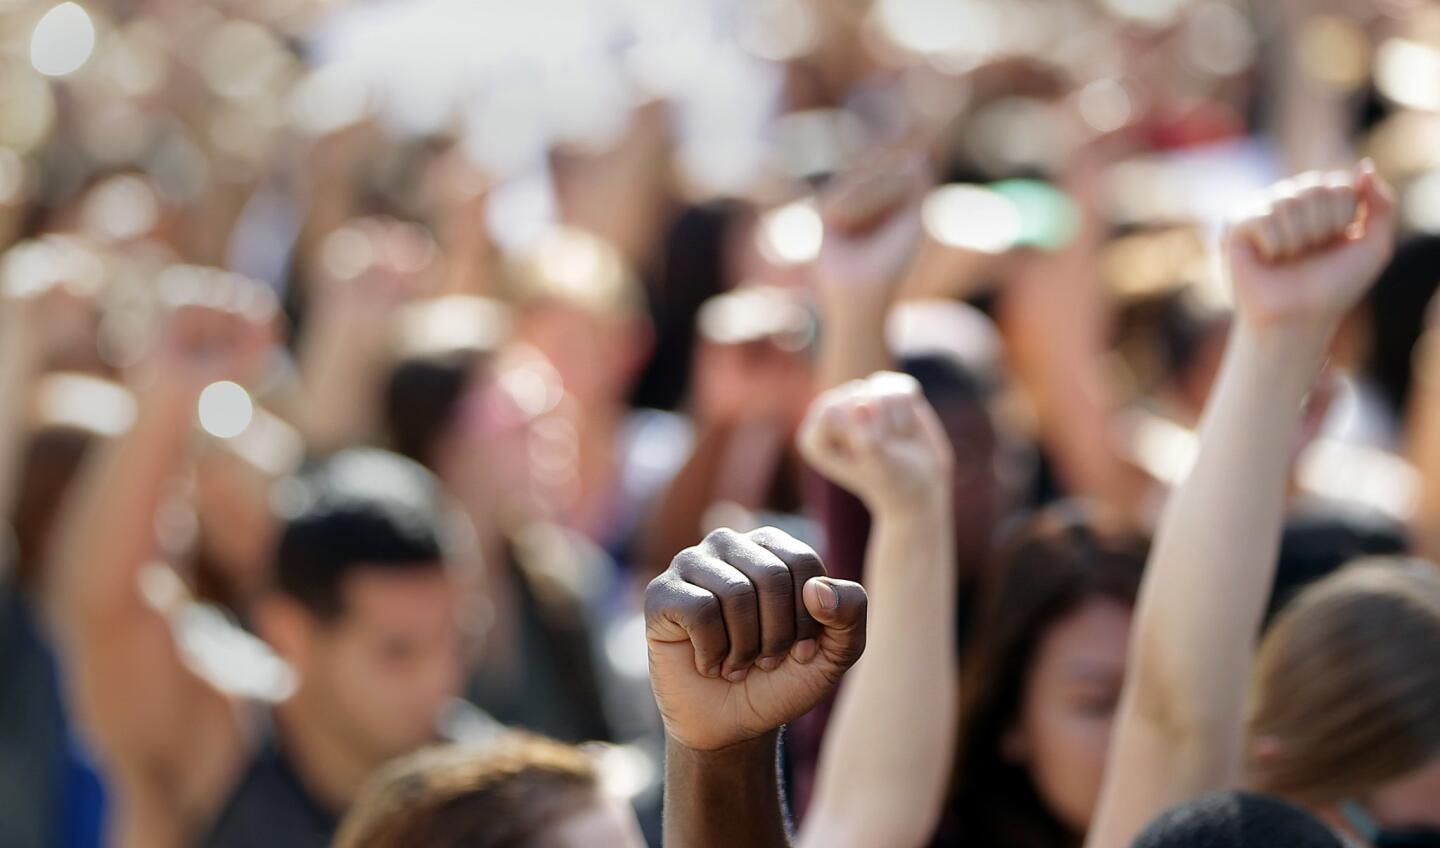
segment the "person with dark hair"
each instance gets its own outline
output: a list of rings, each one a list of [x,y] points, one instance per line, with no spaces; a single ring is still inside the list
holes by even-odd
[[[112,785],[116,816],[111,839],[117,846],[205,846],[224,848],[328,846],[338,818],[374,767],[439,737],[439,713],[458,692],[462,669],[455,579],[445,566],[452,556],[449,514],[437,482],[420,466],[379,450],[342,453],[278,490],[282,524],[271,584],[249,611],[256,630],[293,673],[293,689],[271,706],[237,694],[172,615],[184,605],[163,565],[173,543],[158,531],[168,492],[183,472],[200,390],[220,379],[246,380],[272,351],[273,300],[244,280],[210,279],[200,303],[174,291],[156,347],[135,372],[138,416],[130,430],[86,463],[58,528],[53,573],[67,684]]]
[[[369,781],[341,825],[334,848],[523,848],[540,845],[567,848],[607,847],[642,848],[643,842],[633,811],[605,791],[597,765],[580,749],[524,733],[513,733],[486,747],[454,745],[425,749],[387,764]]]
[[[1301,808],[1272,797],[1246,792],[1227,792],[1202,797],[1176,807],[1163,814],[1141,833],[1131,848],[1276,848],[1343,848],[1343,843],[1327,827]]]
[[[1028,518],[1000,541],[978,603],[974,641],[964,655],[959,742],[950,807],[936,843],[946,845],[1004,845],[1019,848],[1063,848],[1080,845],[1089,826],[1103,772],[1113,716],[1125,672],[1131,617],[1149,544],[1147,537],[1113,514],[1078,502],[1059,502]]]

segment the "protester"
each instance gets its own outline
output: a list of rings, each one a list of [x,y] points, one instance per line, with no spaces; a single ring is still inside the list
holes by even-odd
[[[1376,838],[1356,821],[1356,812],[1386,828],[1434,826],[1432,799],[1440,732],[1435,720],[1440,690],[1433,653],[1440,648],[1440,583],[1433,565],[1392,563],[1352,567],[1309,588],[1289,607],[1257,653],[1254,644],[1279,539],[1290,445],[1298,432],[1298,414],[1340,317],[1362,296],[1389,257],[1395,223],[1394,195],[1367,162],[1350,173],[1312,174],[1274,188],[1259,212],[1236,225],[1227,239],[1226,258],[1240,305],[1238,326],[1202,431],[1198,465],[1168,506],[1142,592],[1120,719],[1097,820],[1087,844],[1124,846],[1160,809],[1185,797],[1242,782],[1302,804],[1352,838]],[[1254,703],[1247,709],[1244,683],[1254,670]]]
[[[53,577],[67,686],[92,738],[115,799],[114,839],[120,845],[325,845],[339,815],[374,766],[438,736],[439,711],[458,690],[461,668],[453,582],[444,569],[454,531],[437,487],[419,468],[381,453],[341,454],[310,476],[292,483],[270,589],[251,611],[256,628],[299,678],[288,697],[272,708],[235,696],[193,666],[181,641],[173,590],[166,592],[165,540],[154,532],[167,492],[183,469],[193,406],[201,389],[221,376],[245,379],[268,359],[273,306],[250,282],[206,278],[211,299],[201,305],[173,291],[159,340],[134,377],[140,412],[132,428],[88,461],[57,532]]]

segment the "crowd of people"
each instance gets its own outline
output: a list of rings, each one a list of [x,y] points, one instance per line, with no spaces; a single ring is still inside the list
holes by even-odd
[[[1440,846],[1440,4],[1432,0],[330,0],[242,2],[0,0],[0,516],[0,845],[4,848],[521,848],[525,846],[996,846],[1000,848]]]

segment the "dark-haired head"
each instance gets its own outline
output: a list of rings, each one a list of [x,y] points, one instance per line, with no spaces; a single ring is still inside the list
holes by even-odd
[[[260,633],[295,669],[300,683],[294,699],[301,709],[312,709],[378,763],[434,737],[436,715],[459,688],[461,673],[456,586],[446,563],[459,528],[437,480],[417,463],[379,450],[352,450],[338,454],[280,486],[276,498],[283,522],[271,590],[257,603],[255,620]]]
[[[1029,848],[1080,845],[1101,783],[1111,723],[1124,675],[1132,611],[1148,549],[1148,539],[1120,520],[1078,503],[1061,503],[1034,515],[1003,539],[980,599],[976,635],[964,662],[960,744],[951,819],[964,841]]]
[[[1323,824],[1304,810],[1269,796],[1240,792],[1227,792],[1194,799],[1163,814],[1142,833],[1134,844],[1134,848],[1301,848],[1342,848],[1342,841]]]

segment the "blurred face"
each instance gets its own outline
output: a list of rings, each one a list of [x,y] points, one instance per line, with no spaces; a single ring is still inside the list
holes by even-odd
[[[642,848],[646,844],[642,836],[634,813],[630,806],[605,794],[591,806],[575,814],[538,836],[535,842],[536,848],[587,848],[598,845],[613,846],[617,848]]]
[[[557,303],[543,303],[532,306],[521,319],[519,329],[520,338],[537,348],[559,373],[565,390],[587,408],[623,401],[634,375],[642,364],[648,348],[648,327],[641,320],[629,320],[599,315],[584,309]]]
[[[298,670],[306,700],[330,717],[338,731],[346,735],[354,745],[382,760],[401,754],[437,738],[437,718],[442,707],[459,693],[463,671],[456,612],[457,592],[452,579],[443,568],[438,567],[397,572],[379,568],[361,568],[346,579],[343,612],[334,622],[314,624]]]
[[[1042,638],[1030,670],[1020,720],[1004,743],[1008,759],[1027,765],[1039,795],[1056,817],[1079,835],[1088,830],[1101,786],[1111,729],[1123,682],[1131,624],[1131,610],[1109,599],[1093,599],[1053,625]]]

